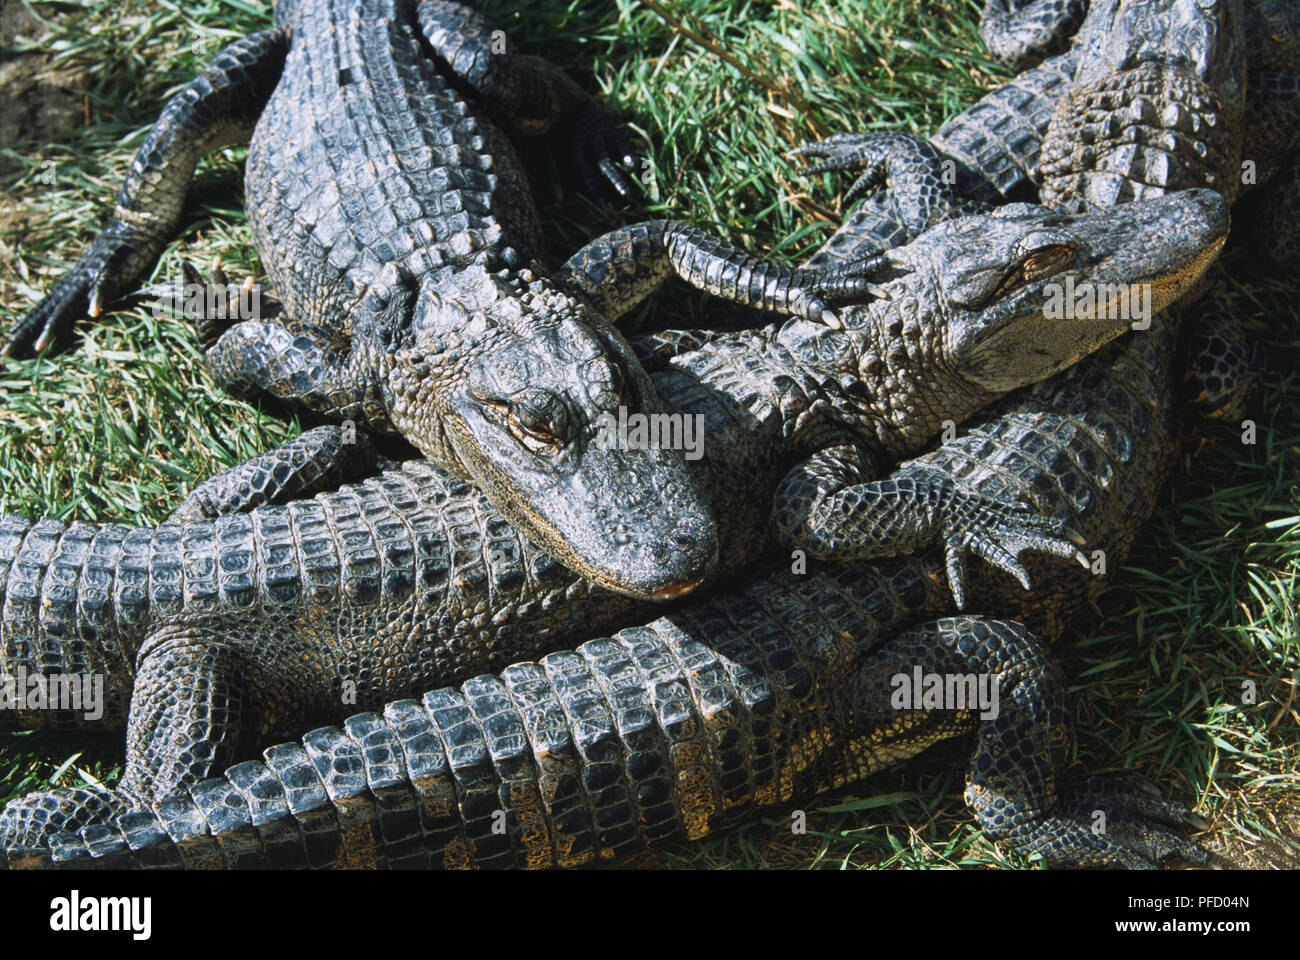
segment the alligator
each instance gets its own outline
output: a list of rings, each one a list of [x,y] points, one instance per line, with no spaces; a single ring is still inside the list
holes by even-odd
[[[0,353],[46,349],[85,314],[95,315],[153,263],[178,222],[186,188],[201,154],[251,136],[245,176],[246,203],[256,248],[279,298],[275,318],[201,317],[206,363],[219,384],[241,397],[267,392],[288,407],[405,436],[427,457],[482,488],[507,517],[574,570],[616,591],[667,600],[700,583],[716,555],[716,530],[688,466],[678,451],[591,444],[605,414],[666,412],[613,322],[670,273],[741,303],[834,322],[831,303],[864,295],[868,281],[848,266],[829,276],[766,263],[682,224],[655,222],[641,234],[644,263],[619,290],[622,272],[596,262],[596,248],[578,252],[585,276],[603,268],[602,313],[581,289],[540,265],[541,229],[517,154],[487,109],[520,134],[538,134],[563,121],[577,126],[578,166],[598,169],[617,190],[631,189],[614,158],[619,137],[572,81],[546,62],[511,52],[481,15],[444,0],[282,0],[276,7],[277,27],[234,42],[168,104],[135,158],[111,220],[70,272],[13,330]]]
[[[987,45],[1005,63],[1031,67],[946,124],[926,144],[900,135],[842,135],[822,144],[803,144],[800,153],[828,160],[812,170],[862,168],[862,174],[844,197],[846,206],[886,180],[898,186],[872,195],[848,218],[854,230],[843,234],[845,256],[865,256],[901,242],[924,225],[1012,200],[1034,200],[1075,211],[1188,187],[1212,187],[1232,202],[1253,191],[1250,215],[1268,259],[1285,271],[1300,270],[1300,166],[1295,159],[1300,147],[1300,21],[1293,6],[1274,0],[1221,0],[1206,3],[1136,0],[1084,3],[1041,0],[1017,7],[1002,0],[987,0],[981,31]],[[1201,416],[1230,421],[1240,420],[1258,384],[1260,361],[1223,296],[1216,294],[1189,324],[1185,392]],[[1064,46],[1077,28],[1073,49],[1043,61],[1045,55]],[[826,252],[808,264],[829,262]]]
[[[1173,347],[1172,328],[1158,322],[1148,335],[1129,338],[1076,368],[997,406],[966,430],[964,435],[903,468],[907,472],[959,478],[1009,500],[1020,498],[1047,506],[1062,516],[1073,516],[1090,544],[1099,545],[1116,565],[1127,550],[1160,485],[1158,480],[1168,469],[1173,427],[1169,362]],[[980,606],[999,607],[1003,614],[1042,624],[1042,632],[1054,637],[1084,597],[1096,591],[1102,578],[1089,577],[1070,565],[1053,564],[1040,573],[1032,565],[1037,589],[1032,599],[1006,587],[1006,580],[975,578]],[[922,585],[941,581],[946,573],[942,555],[931,552],[914,561],[883,561],[874,566],[887,583],[900,564],[919,563],[924,573],[918,580]],[[345,813],[370,804],[380,793],[368,793],[361,783],[359,800],[330,789],[329,796],[350,801],[339,806]],[[862,240],[851,230],[842,230],[828,250],[830,257]],[[270,835],[265,806],[252,810],[264,840]],[[187,840],[190,850],[211,850],[206,837]],[[451,812],[451,823],[471,812],[465,805]],[[206,830],[196,813],[185,829]],[[194,810],[193,802],[181,797],[178,809]],[[228,791],[229,779],[205,785]],[[244,770],[237,785],[246,788],[252,781]],[[319,733],[318,742],[334,742],[327,731]],[[199,802],[205,812],[213,809],[209,799]],[[334,824],[328,802],[322,815]],[[353,735],[360,727],[351,722],[345,727]],[[226,823],[238,825],[238,809]],[[131,846],[143,848],[137,834]],[[945,612],[924,607],[927,615]],[[92,839],[99,826],[83,835]],[[369,724],[374,716],[356,719]]]
[[[1071,73],[1082,52],[1083,68],[1074,78],[1067,101],[1055,105],[1058,116],[1042,176],[1064,179],[1073,152],[1079,183],[1062,183],[1059,202],[1106,204],[1122,197],[1141,196],[1144,183],[1167,189],[1200,184],[1209,176],[1231,202],[1242,188],[1265,183],[1294,163],[1297,107],[1296,73],[1300,71],[1300,15],[1287,0],[1215,0],[1193,7],[1162,0],[1090,3],[1085,0],[1039,0],[1018,6],[1005,0],[987,0],[979,32],[992,53],[1018,70],[1030,67],[1074,39],[1073,53],[1056,62]],[[1292,243],[1279,242],[1290,230],[1269,237],[1277,263],[1289,266]],[[1290,197],[1283,181],[1272,196],[1290,210]],[[1112,130],[1102,126],[1110,112],[1128,107],[1131,117],[1116,112]],[[1252,160],[1251,177],[1242,177],[1239,159]],[[1165,115],[1149,110],[1152,94],[1159,98]]]
[[[370,706],[554,648],[567,636],[619,623],[640,612],[577,578],[518,535],[483,500],[422,461],[312,500],[137,530],[4,518],[0,543],[9,571],[3,608],[5,673],[116,673],[118,695],[131,691],[126,774],[116,795],[81,794],[51,811],[38,797],[9,804],[3,816],[5,840],[27,841],[124,803],[135,805],[195,782],[275,734],[338,716],[340,703]],[[915,451],[926,440],[915,424],[967,415],[999,393],[1060,368],[1088,336],[1108,339],[1130,322],[1052,321],[1042,313],[1052,283],[1154,284],[1161,307],[1191,287],[1226,237],[1226,210],[1217,193],[1190,190],[1175,197],[1079,217],[1022,205],[939,225],[886,256],[892,274],[870,306],[843,311],[841,330],[800,319],[724,337],[671,359],[654,376],[656,389],[683,415],[704,423],[703,481],[720,522],[725,574],[756,561],[772,537],[761,517],[816,517],[839,526],[834,553],[862,558],[942,543],[945,573],[959,597],[967,549],[1025,580],[1018,556],[1027,549],[1083,560],[1060,517],[1045,522],[1013,501],[982,497],[940,477],[929,483],[870,482],[868,461]],[[187,517],[246,506],[293,472],[319,476],[330,451],[308,451],[306,433],[291,456],[279,450],[211,482],[180,508]],[[838,504],[866,501],[872,509],[844,516]],[[1183,237],[1182,246],[1154,242],[1171,233]]]
[[[0,853],[0,867],[307,868],[549,867],[611,862],[652,844],[699,838],[768,808],[791,810],[791,800],[857,780],[951,736],[978,729],[965,798],[987,832],[1007,847],[1065,865],[1151,867],[1172,854],[1202,865],[1210,856],[1175,828],[1206,824],[1179,803],[1152,795],[1132,777],[1062,777],[1070,727],[1064,676],[1049,653],[1019,625],[976,617],[898,628],[937,590],[915,561],[905,560],[898,571],[772,573],[733,593],[581,646],[392,703],[264,751],[264,762],[246,761],[151,804],[49,839],[48,846],[11,846]],[[897,691],[917,673],[993,679],[996,700],[965,698],[943,705],[898,700]],[[46,795],[44,814],[57,815],[59,798]],[[1104,832],[1094,830],[1099,810],[1107,818]]]

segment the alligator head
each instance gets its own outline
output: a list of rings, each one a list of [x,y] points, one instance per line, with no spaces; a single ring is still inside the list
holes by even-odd
[[[1232,203],[1240,186],[1241,126],[1245,89],[1242,0],[1094,0],[1075,42],[1079,63],[1071,89],[1058,100],[1040,157],[1042,203],[1073,209],[1098,208],[1178,189],[1205,186],[1219,191]]]
[[[879,407],[879,440],[896,453],[929,437],[946,418],[958,422],[998,395],[1036,382],[1063,370],[1135,326],[1140,329],[1160,310],[1191,291],[1225,241],[1229,224],[1227,206],[1220,194],[1200,188],[1102,211],[1072,213],[1026,204],[1009,204],[989,214],[962,217],[933,226],[908,244],[879,255],[875,268],[877,300],[840,311],[845,330],[822,335],[816,344],[792,322],[782,333],[788,345],[820,355],[855,352],[866,404]]]
[[[603,317],[546,285],[527,270],[503,277],[473,266],[457,275],[457,300],[446,298],[447,284],[425,283],[417,293],[413,318],[380,375],[391,422],[430,458],[476,485],[509,520],[573,570],[614,591],[635,596],[668,599],[688,592],[712,570],[718,545],[715,520],[681,448],[630,442],[610,427],[635,416],[665,413],[657,394],[626,341]]]

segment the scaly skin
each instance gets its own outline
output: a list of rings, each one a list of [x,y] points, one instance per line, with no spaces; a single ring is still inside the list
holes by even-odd
[[[50,837],[48,845],[0,851],[0,866],[213,867],[382,868],[564,866],[609,862],[639,848],[676,839],[697,839],[765,809],[787,809],[794,798],[843,785],[968,730],[980,730],[967,776],[966,800],[991,835],[1010,848],[1043,855],[1049,862],[1095,866],[1154,866],[1171,852],[1203,864],[1207,853],[1170,828],[1199,823],[1182,805],[1153,798],[1129,778],[1064,781],[1060,772],[1070,743],[1064,678],[1051,656],[1018,625],[970,618],[899,629],[932,588],[911,564],[888,579],[878,571],[767,575],[737,593],[566,651],[386,706],[265,751],[265,763],[246,762],[142,809]],[[981,724],[974,709],[899,709],[893,701],[896,680],[915,671],[998,677],[998,710]],[[1107,814],[1106,833],[1092,832],[1097,809]],[[92,812],[104,799],[77,790]],[[50,817],[56,798],[35,811]]]
[[[88,577],[77,565],[90,529],[10,520],[4,649],[10,674],[42,652],[41,669],[60,666],[56,652],[66,634],[81,635],[80,610],[101,610],[100,630],[134,619],[123,661],[141,664],[132,695],[126,772],[117,802],[140,803],[195,782],[278,731],[337,717],[342,691],[366,707],[546,649],[577,628],[627,621],[628,608],[587,602],[592,586],[567,576],[487,510],[449,500],[443,479],[427,464],[309,501],[127,534],[135,546],[129,579],[110,590],[101,570]],[[845,313],[841,331],[799,320],[721,339],[656,373],[657,386],[677,410],[705,417],[705,485],[723,522],[723,558],[731,571],[753,561],[770,541],[762,523],[778,481],[812,444],[842,448],[851,436],[859,457],[897,455],[925,441],[914,424],[946,417],[981,383],[987,395],[1036,369],[1028,353],[1073,350],[1088,320],[1047,321],[1045,284],[1077,274],[1077,283],[1166,281],[1169,297],[1191,284],[1222,241],[1227,221],[1218,195],[1187,192],[1172,200],[1079,219],[1025,207],[942,225],[889,256],[893,271],[880,301]],[[843,531],[858,556],[886,555],[940,541],[951,558],[970,548],[1019,573],[1015,555],[1028,548],[1073,556],[1058,521],[1041,525],[1016,509],[941,480],[918,492],[856,476],[847,487],[818,487],[802,495],[812,507],[847,497],[870,500],[875,529],[850,516]],[[5,810],[6,838],[25,841],[60,828],[37,801],[20,801]],[[235,473],[182,509],[200,511],[232,502],[221,490],[265,491],[267,465]],[[791,515],[807,473],[797,467],[786,476],[783,517]],[[1201,238],[1181,250],[1153,241],[1179,224],[1178,235]],[[1041,243],[1072,255],[1042,264]],[[858,381],[836,372],[836,363],[866,370]],[[113,612],[115,597],[128,598],[134,618]],[[152,590],[161,590],[160,620],[151,620]],[[72,803],[61,808],[72,823],[86,808]],[[1006,364],[1007,351],[1028,351],[1022,364]]]
[[[293,407],[405,436],[430,459],[482,489],[510,520],[574,570],[615,591],[663,600],[682,594],[703,579],[717,554],[714,522],[680,452],[657,449],[606,449],[592,442],[605,414],[661,412],[659,400],[610,316],[537,263],[541,231],[518,157],[489,111],[522,135],[574,124],[580,169],[597,168],[616,189],[629,188],[614,158],[617,138],[573,83],[541,60],[494,49],[490,23],[459,4],[430,0],[304,0],[277,5],[278,28],[233,44],[167,106],[132,167],[111,222],[72,272],[10,333],[3,352],[40,350],[130,287],[174,231],[194,164],[204,151],[252,134],[244,184],[254,242],[281,304],[275,319],[241,319],[207,345],[207,363],[219,384],[239,395],[269,393]],[[681,224],[655,226],[654,271],[708,287],[726,279],[737,302],[833,321],[828,303],[863,296],[865,280],[844,269],[833,277],[762,263]],[[630,307],[651,288],[643,286],[607,301]],[[200,333],[216,337],[221,327],[205,317]],[[448,70],[473,92],[465,95],[443,75]]]
[[[1080,210],[1187,187],[1210,186],[1231,200],[1253,192],[1246,217],[1256,225],[1248,234],[1284,272],[1300,271],[1300,165],[1296,160],[1300,123],[1300,19],[1293,6],[1277,0],[1229,0],[1202,4],[1187,0],[1106,0],[1092,4],[1080,28],[1079,5],[1043,0],[1013,9],[1000,0],[989,0],[981,30],[989,46],[1004,61],[1021,66],[1039,61],[1047,50],[1060,49],[1079,26],[1073,49],[1027,70],[945,125],[928,144],[884,152],[881,135],[842,135],[802,148],[806,154],[827,159],[815,171],[849,164],[867,169],[847,197],[885,180],[906,186],[873,194],[850,215],[851,234],[841,238],[841,254],[861,257],[901,242],[923,226],[1007,200],[1033,199],[1040,184],[1042,202]],[[1258,383],[1260,359],[1224,299],[1219,295],[1205,303],[1186,334],[1189,345],[1185,392],[1202,417],[1231,421],[1240,420]],[[917,174],[916,149],[938,151],[940,162]],[[944,192],[916,187],[943,174]],[[830,264],[826,253],[809,265]],[[952,163],[953,182],[942,162]]]

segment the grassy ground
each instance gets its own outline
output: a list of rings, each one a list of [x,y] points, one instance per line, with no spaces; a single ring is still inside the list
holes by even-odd
[[[1238,306],[1282,373],[1271,376],[1257,413],[1258,443],[1244,446],[1237,431],[1197,428],[1187,436],[1181,465],[1142,544],[1098,605],[1058,647],[1074,684],[1078,757],[1092,766],[1137,769],[1191,802],[1214,824],[1208,842],[1244,865],[1300,864],[1300,714],[1297,701],[1300,589],[1300,385],[1295,287],[1252,272],[1248,255],[1229,253]],[[716,50],[704,50],[639,2],[501,1],[484,5],[519,46],[558,62],[623,113],[653,166],[652,199],[641,212],[706,224],[732,240],[797,258],[813,250],[839,220],[833,183],[806,183],[783,153],[802,140],[846,129],[931,130],[1007,75],[981,52],[973,0],[928,3],[911,0],[682,0],[662,3],[689,29],[713,39]],[[18,2],[0,0],[0,39],[7,63],[0,69],[0,320],[17,318],[68,268],[105,219],[128,164],[162,103],[228,40],[269,24],[268,4],[221,0],[182,4],[135,1],[33,4],[42,25]],[[91,520],[155,522],[197,481],[299,431],[213,389],[186,327],[139,306],[110,312],[67,354],[46,360],[0,363],[0,510]],[[959,742],[834,796],[810,799],[808,835],[792,836],[786,819],[756,822],[711,841],[648,857],[646,863],[701,866],[989,866],[1009,862],[973,825],[961,801],[965,745]],[[177,253],[203,266],[219,255],[232,276],[260,273],[244,226],[239,171],[243,150],[228,150],[203,162],[180,235],[159,266],[154,279],[175,278]],[[92,744],[46,734],[0,730],[0,802],[51,783],[114,782],[121,743]],[[542,204],[556,257],[637,212],[604,213],[577,199]],[[704,301],[678,290],[654,304],[657,323],[687,326]],[[1242,681],[1254,682],[1258,702],[1242,704]]]

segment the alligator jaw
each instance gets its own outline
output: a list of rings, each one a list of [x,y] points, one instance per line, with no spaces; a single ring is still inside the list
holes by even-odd
[[[703,581],[701,580],[679,582],[668,586],[652,594],[651,599],[661,601],[665,601],[675,599],[688,593],[695,589]]]
[[[1229,221],[1226,202],[1214,191],[1199,189],[1092,213],[1062,214],[1029,207],[1026,213],[1007,206],[992,217],[1018,229],[1018,233],[988,233],[1002,238],[985,255],[995,257],[1008,242],[1073,249],[1069,266],[1003,293],[983,293],[979,281],[990,283],[1003,275],[993,271],[948,277],[948,297],[957,291],[964,322],[955,312],[949,331],[948,356],[969,382],[998,393],[1037,381],[1062,370],[1132,328],[1143,329],[1155,315],[1190,290],[1217,255],[1227,236]],[[951,221],[956,232],[984,218]],[[983,299],[978,303],[962,302],[960,297]],[[1132,303],[1134,291],[1140,294],[1139,304]]]

